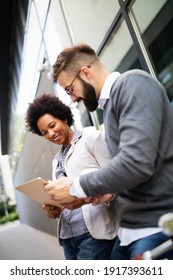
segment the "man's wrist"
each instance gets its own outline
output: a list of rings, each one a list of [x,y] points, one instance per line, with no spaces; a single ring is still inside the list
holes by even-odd
[[[77,178],[74,178],[69,187],[69,191],[70,195],[71,195],[78,198],[82,198],[87,197],[82,188],[80,185],[79,181],[79,177],[75,177]]]
[[[70,195],[76,198],[77,198],[75,188],[74,182],[72,180],[69,187],[69,191]]]

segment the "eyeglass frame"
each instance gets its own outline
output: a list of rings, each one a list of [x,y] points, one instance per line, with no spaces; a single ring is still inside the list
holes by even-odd
[[[72,95],[73,94],[70,89],[72,86],[74,82],[78,76],[81,70],[81,67],[80,70],[79,70],[74,78],[71,83],[67,86],[66,86],[64,90],[65,90],[65,91],[68,95]],[[87,68],[90,68],[92,66],[87,66]]]

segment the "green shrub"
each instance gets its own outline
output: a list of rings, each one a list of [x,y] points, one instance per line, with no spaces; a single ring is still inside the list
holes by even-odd
[[[7,199],[6,205],[8,214],[6,216],[4,204],[3,202],[0,202],[0,224],[5,224],[5,223],[17,220],[19,217],[16,209],[16,205],[9,205],[9,200]]]

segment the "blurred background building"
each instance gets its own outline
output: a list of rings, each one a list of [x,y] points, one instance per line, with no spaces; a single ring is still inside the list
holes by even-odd
[[[53,156],[57,153],[57,145],[49,143],[42,138],[27,132],[25,126],[25,113],[29,102],[44,92],[55,94],[71,107],[75,117],[75,127],[81,129],[87,126],[94,126],[99,129],[103,129],[102,113],[99,109],[93,113],[88,113],[82,104],[70,104],[70,98],[64,93],[63,89],[53,86],[51,72],[51,68],[62,49],[76,43],[85,42],[93,47],[108,70],[123,72],[129,69],[139,68],[143,69],[160,80],[166,89],[170,102],[173,102],[173,41],[172,37],[173,23],[173,0],[86,0],[7,0],[0,12],[0,34],[1,38],[0,51],[0,155],[1,159],[0,176],[0,189],[13,203],[16,198],[19,220],[23,223],[42,231],[56,235],[56,221],[47,218],[43,212],[40,204],[22,194],[14,191],[16,186],[34,178],[40,176],[46,179],[51,179],[51,164]]]

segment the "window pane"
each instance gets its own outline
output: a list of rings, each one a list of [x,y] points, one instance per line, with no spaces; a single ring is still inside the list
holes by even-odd
[[[51,0],[49,10],[47,16],[45,29],[43,35],[50,64],[53,65],[60,51],[65,47],[70,45],[71,44],[67,28],[60,5],[60,1],[55,0]]]
[[[74,1],[68,0],[62,0],[63,8],[66,19],[67,20],[68,26],[73,43],[80,42],[86,42],[90,45],[95,49],[97,49],[102,41],[104,36],[116,15],[120,7],[118,1],[112,0],[104,1],[106,0],[72,0]]]
[[[138,25],[141,33],[142,38],[148,53],[157,77],[162,83],[165,87],[167,91],[169,97],[172,102],[173,98],[173,42],[172,38],[173,22],[173,1],[171,0],[165,1],[167,0],[147,0],[145,1],[139,0],[134,3],[132,8],[133,14]]]
[[[41,29],[43,29],[45,22],[47,12],[49,1],[50,0],[34,0],[37,12],[40,25]]]
[[[107,68],[110,72],[115,71],[123,72],[130,69],[137,68],[141,68],[137,55],[134,48],[132,39],[127,28],[126,22],[122,21],[121,25],[120,25],[118,30],[117,30],[114,35],[113,33],[109,41],[106,45],[100,56],[102,62]]]

